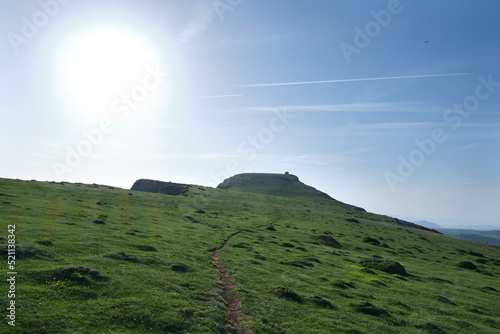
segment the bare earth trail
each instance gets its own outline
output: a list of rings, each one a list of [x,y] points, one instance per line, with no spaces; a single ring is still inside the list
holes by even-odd
[[[239,322],[241,316],[241,312],[238,308],[240,303],[240,300],[238,296],[234,295],[231,291],[235,289],[235,285],[231,281],[218,255],[227,245],[230,239],[234,236],[245,231],[242,229],[241,231],[234,233],[228,237],[222,246],[214,251],[212,255],[215,264],[219,270],[221,277],[222,282],[224,289],[222,296],[226,303],[229,317],[229,322],[235,329],[235,334],[251,334],[252,332],[247,328],[242,326]]]

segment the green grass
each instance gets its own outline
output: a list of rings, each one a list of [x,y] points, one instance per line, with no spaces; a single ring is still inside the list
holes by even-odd
[[[15,223],[17,244],[16,333],[229,333],[218,270],[213,263],[211,252],[220,246],[229,235],[241,230],[245,231],[233,237],[219,255],[241,298],[242,323],[256,333],[498,333],[500,329],[500,251],[498,247],[469,242],[394,224],[390,218],[338,205],[329,205],[324,199],[311,197],[293,198],[191,186],[186,193],[176,196],[140,192],[95,185],[46,183],[0,179],[0,192],[2,271],[7,273],[7,226]],[[377,265],[395,263],[404,267],[406,275],[396,274]],[[5,319],[0,322],[0,333],[12,330]],[[460,262],[472,262],[477,270],[458,267]],[[9,301],[4,295],[0,300],[0,308],[5,310]],[[380,242],[367,242],[367,236]]]

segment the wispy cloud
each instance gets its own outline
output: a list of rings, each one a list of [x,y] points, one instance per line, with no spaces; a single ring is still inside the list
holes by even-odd
[[[275,158],[281,158],[281,162],[293,162],[311,165],[320,166],[326,166],[337,165],[344,163],[356,161],[360,162],[360,159],[364,159],[365,155],[372,152],[379,150],[373,147],[367,147],[365,148],[359,148],[335,153],[331,154],[315,154],[309,155],[287,156],[280,156]]]
[[[269,44],[277,45],[275,44],[293,40],[293,35],[289,33],[279,34],[266,34],[264,31],[259,33],[254,32],[256,36],[255,37],[251,36],[226,37],[220,40],[211,40],[205,41],[204,45],[215,48],[222,47],[226,48],[233,47],[254,47]]]
[[[185,130],[192,129],[192,127],[185,125],[168,124],[160,123],[142,123],[144,124],[139,124],[134,126],[139,127],[150,129],[156,129],[175,130]]]
[[[498,128],[500,127],[500,123],[465,123],[460,127],[475,128]]]
[[[101,160],[107,160],[130,161],[158,161],[175,160],[184,159],[188,160],[209,159],[230,159],[241,158],[241,155],[231,152],[213,152],[209,153],[188,153],[156,154],[135,154],[131,155],[105,154],[96,154],[94,159]]]
[[[412,79],[421,78],[443,77],[456,76],[463,76],[471,74],[469,73],[451,73],[447,74],[427,74],[423,75],[403,76],[382,77],[366,78],[337,79],[335,80],[311,81],[293,82],[272,83],[252,84],[240,85],[237,87],[249,87],[247,88],[256,87],[267,87],[280,86],[303,85],[317,84],[336,83],[354,82],[367,81],[390,80]]]
[[[233,94],[229,95],[220,95],[202,96],[192,97],[188,97],[188,99],[213,99],[224,98],[237,97],[241,97],[246,96],[243,94]]]
[[[475,143],[474,143],[460,147],[458,150],[459,151],[464,151],[476,146],[480,144],[477,142]]]
[[[407,102],[379,103],[374,102],[368,103],[336,104],[320,105],[302,105],[270,107],[250,107],[246,108],[247,111],[262,112],[277,112],[285,109],[290,112],[407,112],[430,113],[442,113],[443,109],[440,107],[431,103],[423,102],[417,102],[409,101]]]
[[[193,8],[191,17],[188,21],[184,30],[180,33],[179,37],[180,43],[187,43],[197,38],[205,32],[211,24],[215,16],[214,9],[211,1],[197,0]]]
[[[288,157],[283,159],[282,162],[290,162],[301,163],[310,165],[323,166],[328,166],[329,164],[330,163],[326,162],[324,157],[312,157],[308,155],[301,155],[303,156],[298,156]]]
[[[401,130],[414,129],[431,128],[435,128],[443,125],[445,123],[425,122],[392,122],[388,123],[381,123],[363,124],[349,125],[345,127],[352,130]]]
[[[486,185],[486,183],[484,182],[453,182],[449,184],[452,185],[458,185],[462,186],[467,185],[467,186],[474,185],[472,186],[482,185]]]

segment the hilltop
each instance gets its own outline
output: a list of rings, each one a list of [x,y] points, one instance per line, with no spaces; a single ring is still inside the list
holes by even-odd
[[[236,175],[225,180],[216,187],[219,189],[228,189],[246,192],[277,196],[294,197],[304,199],[320,200],[321,199],[330,201],[333,205],[340,205],[354,210],[365,211],[364,209],[352,205],[346,204],[334,199],[327,194],[316,189],[301,182],[297,176],[287,173],[283,174],[263,173],[245,173]]]
[[[21,333],[126,333],[223,334],[234,333],[230,319],[238,321],[239,333],[269,334],[286,333],[308,334],[337,333],[498,333],[500,329],[500,312],[496,302],[500,296],[500,247],[464,241],[412,226],[394,218],[353,209],[309,192],[303,195],[289,196],[246,191],[169,183],[162,189],[155,181],[139,182],[137,190],[121,189],[109,186],[0,179],[0,208],[6,232],[8,224],[15,225],[16,243],[16,310],[18,318],[15,329]],[[5,231],[0,240],[2,256],[7,259],[8,239]],[[4,296],[0,301],[0,308],[8,308],[8,299]],[[11,329],[4,320],[0,325],[0,333]],[[6,259],[2,268],[8,272]]]
[[[185,194],[188,190],[190,186],[188,185],[169,182],[165,182],[153,180],[145,179],[140,179],[135,182],[131,188],[131,190],[146,192],[156,193],[168,195],[178,195]]]

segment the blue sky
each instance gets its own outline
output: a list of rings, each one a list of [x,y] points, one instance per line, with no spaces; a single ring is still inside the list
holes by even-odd
[[[426,219],[446,226],[470,224],[500,226],[500,112],[500,40],[497,21],[500,4],[494,1],[333,1],[265,0],[79,1],[48,0],[15,2],[2,0],[0,19],[0,98],[3,107],[0,116],[0,177],[94,183],[129,188],[138,177],[213,186],[226,177],[242,172],[289,172],[335,198],[377,213]]]

